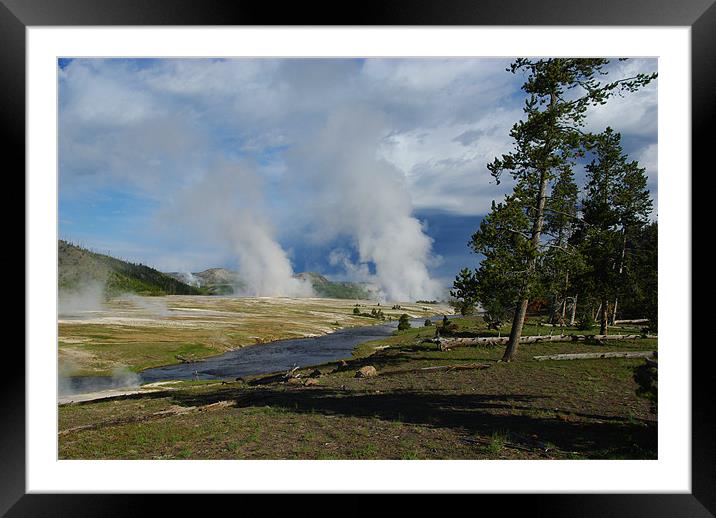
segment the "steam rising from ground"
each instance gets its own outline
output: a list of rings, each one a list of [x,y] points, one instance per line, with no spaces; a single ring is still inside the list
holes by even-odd
[[[328,259],[334,265],[342,265],[350,278],[379,285],[381,298],[399,301],[440,298],[443,294],[440,284],[429,277],[428,266],[436,260],[431,254],[432,241],[425,233],[419,221],[412,216],[413,208],[404,174],[393,165],[379,156],[382,142],[391,129],[383,113],[368,109],[356,110],[342,109],[332,114],[315,134],[309,134],[287,152],[289,174],[283,195],[291,197],[291,206],[299,207],[308,236],[316,244],[325,244],[340,236],[350,236],[358,254],[358,262],[354,265],[345,251],[335,250]],[[236,164],[225,159],[218,162],[176,196],[162,216],[167,228],[192,238],[194,243],[225,247],[228,257],[235,258],[241,278],[247,283],[241,294],[253,296],[312,296],[313,291],[309,280],[296,279],[287,253],[278,242],[272,222],[280,218],[268,210],[260,176],[247,164]]]
[[[144,312],[156,317],[162,317],[169,316],[171,312],[167,304],[166,299],[155,297],[145,297],[130,293],[125,293],[118,299],[130,301],[135,306],[139,308]]]
[[[77,367],[70,362],[64,361],[59,362],[58,379],[58,395],[63,396],[77,394],[81,394],[105,390],[123,388],[136,388],[140,386],[141,379],[137,373],[131,371],[125,367],[118,367],[113,370],[111,376],[89,376],[75,377],[74,374],[78,372]]]
[[[198,287],[201,283],[199,279],[191,272],[179,272],[182,278],[181,280],[188,285]]]
[[[74,314],[87,311],[99,311],[103,309],[104,293],[104,283],[99,281],[91,281],[81,285],[77,289],[69,290],[60,290],[58,298],[58,308],[59,314],[63,315]]]
[[[302,297],[314,295],[310,282],[292,277],[294,272],[287,254],[274,237],[275,230],[266,216],[260,178],[254,172],[252,168],[246,165],[239,166],[222,160],[211,168],[198,180],[183,190],[163,213],[162,218],[166,225],[189,236],[196,242],[225,248],[229,257],[236,258],[241,276],[245,282],[244,295],[259,296],[285,296]]]
[[[429,277],[428,266],[436,259],[431,255],[432,240],[425,234],[419,221],[412,216],[412,205],[404,175],[394,166],[379,156],[381,141],[388,134],[390,125],[382,113],[365,108],[340,110],[334,113],[319,132],[291,154],[292,164],[299,173],[298,178],[303,184],[308,184],[316,200],[312,204],[312,237],[319,242],[327,242],[339,235],[352,237],[358,252],[360,264],[352,264],[341,251],[335,251],[330,259],[335,264],[343,264],[348,273],[358,274],[359,278],[371,277],[380,285],[383,296],[391,300],[405,301],[423,298],[437,298],[442,295],[440,284]],[[368,263],[375,264],[375,276],[369,274]]]

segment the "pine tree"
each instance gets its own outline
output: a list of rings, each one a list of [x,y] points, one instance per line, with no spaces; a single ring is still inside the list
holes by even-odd
[[[578,190],[571,168],[565,168],[560,173],[555,182],[545,206],[545,218],[543,235],[547,237],[546,248],[540,271],[545,292],[552,300],[550,319],[551,324],[565,324],[567,300],[573,287],[573,276],[581,269],[582,259],[577,248],[571,242],[576,229],[578,220],[577,209]],[[571,298],[574,305],[576,293]]]
[[[458,301],[454,305],[460,312],[464,316],[472,314],[477,300],[477,282],[475,277],[475,273],[468,268],[463,268],[458,274],[453,284],[453,290],[450,291],[450,295]]]
[[[626,318],[649,318],[649,331],[656,332],[658,328],[658,222],[652,222],[639,229],[630,231],[624,267],[623,280],[620,284],[619,308],[623,308]]]
[[[648,220],[652,205],[648,189],[645,171],[636,161],[629,161],[627,155],[623,153],[620,134],[607,127],[605,132],[595,136],[592,145],[593,159],[585,168],[587,175],[586,193],[582,205],[581,246],[587,265],[585,280],[596,295],[599,305],[600,334],[608,334],[609,306],[611,300],[617,300],[627,255],[627,244],[629,234],[642,228]]]
[[[515,124],[510,134],[514,141],[514,150],[494,160],[487,166],[498,184],[505,172],[516,181],[514,195],[507,203],[494,206],[504,214],[489,222],[499,224],[499,231],[481,227],[477,234],[485,232],[497,239],[473,239],[475,252],[483,253],[481,242],[485,243],[488,250],[502,246],[497,241],[511,242],[505,233],[512,234],[517,243],[513,243],[519,252],[520,265],[500,264],[494,260],[491,267],[502,271],[497,277],[504,280],[506,275],[513,274],[512,284],[518,293],[510,337],[503,357],[503,361],[510,361],[514,356],[520,339],[529,301],[538,288],[538,270],[542,262],[545,246],[543,234],[550,190],[561,176],[570,175],[572,166],[581,153],[584,134],[581,130],[588,107],[606,103],[611,96],[619,92],[632,92],[649,83],[657,74],[641,74],[603,84],[598,77],[606,74],[604,68],[610,61],[606,59],[544,59],[534,60],[519,58],[507,69],[513,73],[524,72],[527,76],[522,88],[527,95],[524,110],[526,117]],[[505,220],[510,217],[514,218],[513,223]],[[494,236],[497,231],[503,235]]]

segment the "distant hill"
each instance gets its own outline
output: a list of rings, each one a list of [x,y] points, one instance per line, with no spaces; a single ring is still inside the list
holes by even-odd
[[[374,298],[375,294],[368,284],[352,282],[341,282],[331,281],[319,274],[312,272],[304,272],[296,275],[297,278],[310,281],[316,294],[321,297],[347,299],[367,299]]]
[[[202,289],[211,294],[230,294],[239,292],[247,286],[236,271],[223,268],[211,268],[200,272],[187,273],[177,272],[170,272],[166,274],[183,282]],[[369,286],[365,284],[349,282],[334,282],[319,274],[312,272],[303,272],[295,275],[295,277],[310,282],[317,296],[329,298],[354,299],[368,299],[374,296]]]
[[[145,265],[127,262],[107,255],[96,253],[63,240],[58,240],[58,286],[61,291],[78,291],[89,285],[102,285],[105,295],[112,296],[127,293],[133,293],[141,295],[191,294],[199,294],[204,293],[199,288],[188,284]]]
[[[198,287],[208,294],[217,295],[225,295],[232,294],[243,289],[246,285],[240,278],[237,272],[224,268],[211,268],[203,271],[194,273],[176,272],[168,272],[167,275],[192,286]]]

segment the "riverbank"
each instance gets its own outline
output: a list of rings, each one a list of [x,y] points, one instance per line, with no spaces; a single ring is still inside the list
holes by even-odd
[[[194,458],[199,459],[486,459],[656,458],[656,415],[650,401],[637,395],[633,370],[645,362],[641,359],[619,358],[561,361],[536,361],[533,356],[569,352],[657,350],[656,339],[638,339],[615,343],[536,343],[521,346],[515,362],[499,363],[503,347],[483,346],[441,351],[423,340],[434,336],[434,327],[413,328],[367,344],[345,365],[335,361],[312,369],[300,369],[298,382],[267,381],[265,376],[248,377],[244,382],[180,382],[155,392],[66,406],[59,408],[59,458],[132,459]],[[479,318],[466,318],[458,322],[460,333],[489,334]],[[373,365],[379,375],[371,378],[355,378],[357,369]],[[454,367],[477,364],[490,365],[487,369],[424,369],[437,366]],[[525,334],[543,334],[545,327],[526,326]],[[573,329],[562,329],[566,333],[578,333]]]
[[[371,325],[381,321],[352,313],[355,308],[366,313],[375,308],[381,309],[387,319],[397,319],[402,312],[419,318],[452,313],[452,309],[445,305],[400,303],[400,309],[392,309],[394,303],[380,305],[375,301],[310,298],[296,299],[276,297],[242,298],[199,296],[169,296],[165,297],[132,297],[115,299],[103,305],[60,316],[58,348],[61,372],[73,376],[111,376],[119,370],[138,372],[150,368],[193,361],[217,355],[249,345],[269,343],[285,339],[321,336],[343,328]]]

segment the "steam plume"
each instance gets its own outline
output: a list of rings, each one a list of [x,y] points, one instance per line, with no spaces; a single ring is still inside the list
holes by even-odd
[[[227,255],[236,259],[239,272],[246,285],[245,294],[255,296],[310,296],[314,293],[309,282],[293,277],[293,271],[289,258],[274,236],[274,229],[265,215],[260,179],[249,166],[233,164],[223,160],[207,171],[198,181],[184,189],[162,215],[169,229],[177,229],[185,236],[190,236],[196,242],[202,241],[213,246],[223,247]]]
[[[427,267],[434,259],[431,252],[432,240],[424,233],[419,221],[412,216],[412,206],[404,175],[394,166],[377,155],[381,142],[388,132],[389,125],[382,113],[366,108],[337,110],[319,132],[291,154],[292,166],[300,173],[299,180],[309,184],[315,197],[312,227],[314,240],[328,241],[340,234],[353,238],[362,265],[371,262],[375,265],[375,278],[387,299],[403,301],[438,297],[441,291],[439,283],[430,278]]]

